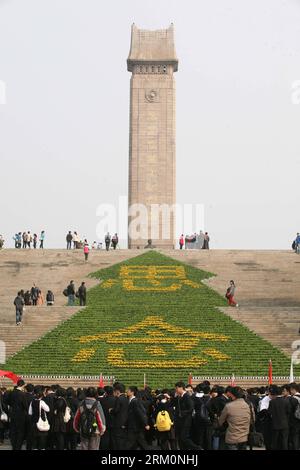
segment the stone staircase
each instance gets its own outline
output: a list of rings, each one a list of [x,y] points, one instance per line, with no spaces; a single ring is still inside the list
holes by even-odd
[[[79,286],[83,280],[89,289],[100,281],[87,277],[90,273],[113,264],[121,262],[138,254],[134,251],[121,250],[111,251],[100,250],[92,251],[89,257],[89,261],[85,263],[82,251],[66,250],[2,250],[0,254],[0,340],[5,342],[6,350],[6,356],[9,357],[26,346],[39,338],[78,311],[79,307],[66,307],[66,297],[61,293],[71,280],[75,280],[75,286]],[[44,306],[26,307],[23,317],[22,325],[16,327],[15,320],[15,310],[13,301],[19,289],[29,290],[34,282],[39,287],[45,296],[48,289],[53,291],[55,298],[55,305],[50,307]]]
[[[205,281],[207,285],[218,291],[223,296],[230,280],[234,279],[237,286],[236,299],[239,304],[238,308],[229,307],[222,309],[223,312],[246,326],[251,330],[282,350],[289,356],[294,350],[292,346],[293,342],[300,339],[299,331],[300,321],[300,292],[299,288],[300,270],[300,257],[291,251],[277,251],[211,250],[189,250],[172,252],[170,256],[204,270],[212,272],[217,276]]]
[[[5,341],[8,357],[39,338],[78,311],[78,307],[66,307],[66,299],[61,293],[72,278],[77,286],[84,279],[88,288],[99,282],[87,277],[89,273],[141,254],[145,250],[92,251],[88,262],[84,261],[82,252],[61,250],[2,250],[0,254],[0,340]],[[216,274],[217,276],[204,281],[223,296],[230,279],[234,279],[237,286],[236,297],[240,308],[222,308],[223,312],[238,321],[282,350],[289,356],[293,351],[292,345],[295,340],[300,340],[298,332],[300,324],[300,292],[299,288],[300,258],[292,252],[282,251],[187,250],[180,251],[161,250],[167,255],[191,265]],[[44,293],[50,288],[55,294],[55,307],[27,307],[24,316],[23,326],[16,327],[14,307],[12,303],[17,291],[21,289],[30,289],[34,281]],[[252,385],[257,384],[256,379],[244,380],[245,384]],[[79,378],[75,381],[78,387],[87,382]],[[90,378],[88,382],[94,385],[98,384],[98,379]],[[56,379],[50,378],[43,383],[53,383]],[[73,378],[65,378],[66,385],[72,382]]]

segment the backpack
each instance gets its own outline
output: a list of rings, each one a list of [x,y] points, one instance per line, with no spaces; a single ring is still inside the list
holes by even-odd
[[[63,290],[63,294],[64,296],[68,296],[68,289],[67,288]]]
[[[228,287],[225,294],[225,297],[228,299],[230,295],[230,287]]]
[[[206,407],[207,402],[204,402],[205,401],[201,400],[200,410],[197,411],[197,420],[204,424],[206,423],[207,424],[211,422],[207,406]]]
[[[155,427],[159,432],[163,432],[170,431],[173,424],[173,423],[170,418],[169,412],[165,410],[158,412],[156,419]]]
[[[298,403],[294,412],[294,417],[298,420],[300,420],[300,397],[294,396],[294,398],[296,398]]]
[[[47,302],[53,302],[54,300],[54,295],[52,291],[49,291],[47,294],[46,298]]]
[[[296,248],[296,241],[294,240],[292,244],[292,249],[295,250]]]
[[[97,401],[95,401],[95,402],[90,409],[88,408],[87,407],[85,401],[81,407],[80,421],[79,425],[80,433],[83,437],[88,439],[94,435],[98,427],[96,417],[97,405]]]

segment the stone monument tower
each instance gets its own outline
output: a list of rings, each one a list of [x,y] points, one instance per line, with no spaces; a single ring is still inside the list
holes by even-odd
[[[175,84],[174,73],[178,68],[178,61],[175,50],[173,23],[168,29],[152,31],[138,29],[133,23],[131,34],[131,46],[129,56],[127,61],[128,71],[132,72],[130,87],[130,134],[129,157],[129,229],[128,244],[129,248],[143,248],[147,243],[148,239],[152,239],[152,245],[159,248],[174,248],[174,237],[175,214],[173,210],[176,202],[175,183]]]

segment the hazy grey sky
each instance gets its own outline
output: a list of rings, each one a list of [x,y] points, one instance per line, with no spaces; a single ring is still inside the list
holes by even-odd
[[[292,104],[292,86],[300,77],[300,0],[162,0],[122,0],[109,2],[96,0],[0,0],[0,79],[6,83],[6,104],[0,104],[0,230],[11,245],[11,236],[18,230],[47,231],[47,246],[56,247],[64,245],[65,231],[76,229],[90,240],[96,239],[96,210],[99,203],[116,203],[120,194],[126,196],[128,173],[129,87],[130,74],[126,68],[132,22],[145,29],[162,29],[174,22],[179,69],[176,75],[177,97],[177,202],[182,203],[205,203],[205,228],[211,235],[213,248],[289,248],[295,232],[300,230],[299,201],[300,145],[299,132],[300,104]]]

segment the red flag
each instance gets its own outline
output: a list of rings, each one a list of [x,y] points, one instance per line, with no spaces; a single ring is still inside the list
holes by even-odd
[[[236,385],[235,381],[235,377],[234,374],[232,374],[231,381],[230,385],[233,387],[237,386]]]
[[[15,383],[17,383],[20,378],[20,377],[13,373],[14,372],[8,371],[0,370],[0,377],[4,377],[8,378],[14,382]]]
[[[272,361],[270,358],[269,364],[268,379],[268,384],[271,385],[272,385]]]
[[[104,382],[103,377],[101,372],[100,377],[99,384],[99,388],[103,388],[104,386]]]
[[[188,379],[188,384],[192,386],[192,373],[190,373]]]

